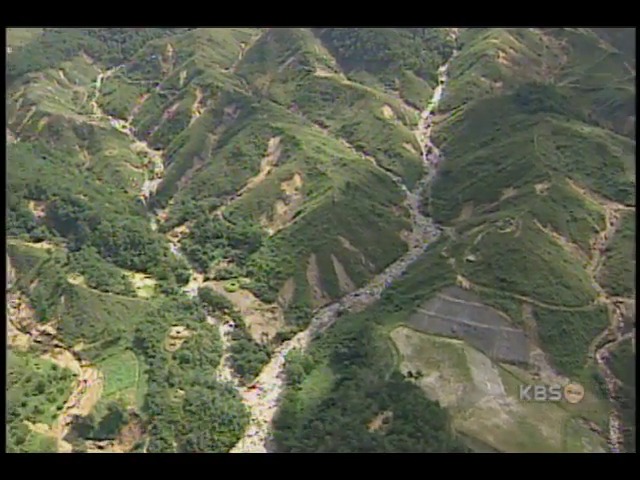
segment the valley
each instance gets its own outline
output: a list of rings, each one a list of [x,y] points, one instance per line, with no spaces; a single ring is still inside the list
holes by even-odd
[[[548,409],[568,429],[560,434],[550,427],[533,443],[514,444],[513,451],[600,451],[625,452],[624,422],[617,404],[622,384],[608,363],[619,347],[635,336],[635,309],[630,319],[627,307],[635,301],[635,291],[621,295],[611,287],[613,249],[628,248],[620,238],[636,205],[598,183],[571,172],[564,191],[603,215],[603,225],[593,225],[585,251],[586,227],[549,220],[522,207],[527,186],[508,187],[509,195],[471,192],[492,173],[467,174],[464,191],[456,182],[465,157],[471,166],[493,145],[481,139],[475,152],[464,150],[475,133],[468,130],[484,100],[479,97],[462,111],[449,108],[461,89],[460,65],[468,57],[470,33],[453,28],[447,41],[456,46],[432,67],[433,86],[417,111],[415,91],[409,101],[362,69],[354,78],[339,46],[318,47],[333,38],[325,32],[231,29],[219,35],[228,42],[210,68],[225,77],[210,76],[183,55],[189,39],[219,34],[213,29],[148,41],[144,54],[100,68],[93,79],[72,80],[83,92],[88,110],[77,124],[94,128],[90,141],[62,139],[55,114],[18,107],[9,133],[19,154],[28,157],[34,122],[61,145],[72,141],[94,161],[103,162],[103,145],[118,144],[114,162],[127,168],[99,173],[94,165],[77,171],[73,181],[84,182],[82,193],[69,195],[63,186],[38,180],[26,195],[42,209],[33,225],[21,205],[14,216],[29,227],[9,236],[13,246],[10,269],[19,286],[9,285],[8,332],[11,350],[30,352],[35,347],[42,359],[74,373],[73,388],[50,424],[23,421],[34,434],[54,439],[57,451],[223,451],[246,454],[293,450],[284,429],[319,408],[313,401],[293,414],[292,404],[306,405],[306,389],[325,388],[315,395],[342,395],[331,379],[344,369],[333,365],[335,341],[372,318],[370,347],[378,352],[380,388],[422,394],[420,402],[440,401],[444,409],[431,412],[435,420],[448,415],[458,435],[500,451],[509,451],[509,420],[481,429],[492,411],[531,425],[542,411],[511,406],[513,382],[529,378],[518,361],[554,378],[584,378],[593,366],[602,379],[606,398],[598,398],[595,384],[587,383],[587,404],[569,415]],[[461,406],[460,392],[445,390],[438,375],[416,380],[413,373],[432,353],[414,358],[403,349],[421,335],[409,315],[441,315],[418,306],[435,297],[473,312],[473,319],[441,316],[462,340],[474,382],[484,401],[477,411]],[[554,267],[578,286],[572,294],[523,289],[519,280],[493,284],[485,270],[503,268],[492,249],[515,257],[508,238],[544,238],[541,267],[555,254]],[[353,89],[345,101],[356,99],[383,135],[395,135],[386,149],[368,147],[358,130],[314,98],[314,111],[302,84],[313,90],[320,79],[335,88]],[[569,325],[581,310],[594,318],[579,343],[562,360],[545,319],[562,311]],[[93,347],[100,323],[78,328],[76,304],[85,295],[101,299],[95,318],[117,318],[113,332],[101,334],[117,346],[102,356]],[[377,428],[368,428],[371,443],[387,433],[402,443],[403,401],[383,399]],[[105,212],[90,213],[80,221],[106,226],[96,241],[68,222],[84,207],[66,207],[86,195],[105,199]],[[114,395],[114,377],[104,373],[108,359],[135,353],[136,380],[123,394]],[[503,336],[486,352],[461,332],[485,327],[481,308],[496,308],[506,326],[490,327]],[[115,114],[111,102],[118,85],[150,82],[159,75],[155,88],[136,90],[128,115]],[[192,433],[186,416],[209,409],[200,404],[204,390],[227,414]],[[44,304],[38,291],[55,279],[46,264],[59,255],[67,256],[63,269],[74,272],[50,291],[66,292]],[[536,125],[533,145],[544,166],[555,137]],[[495,353],[520,344],[509,333],[520,332],[531,349],[514,361]],[[108,423],[107,397],[127,413],[116,432]],[[164,370],[190,372],[182,384],[162,387]],[[84,418],[102,418],[85,442],[76,431]],[[134,313],[129,326],[106,305],[117,300]],[[282,56],[279,65],[257,68],[267,47]],[[302,46],[298,54],[278,51],[287,34]],[[547,182],[536,182],[537,203],[547,201],[539,185],[560,184],[556,169]],[[178,342],[155,353],[163,327]],[[431,349],[449,351],[440,334],[428,331]],[[314,364],[293,384],[292,372],[298,361]],[[32,174],[16,166],[15,185],[28,185]],[[611,149],[626,153],[627,139],[607,137]],[[87,272],[91,261],[122,283]],[[308,59],[318,63],[311,77],[299,72]],[[360,204],[368,187],[387,191]],[[157,405],[144,401],[146,388],[156,389]],[[361,230],[379,217],[378,236]],[[206,181],[218,175],[230,180],[232,188],[215,179],[206,192]],[[462,204],[473,206],[464,217],[451,214]],[[36,166],[35,173],[62,165],[54,154],[51,166]],[[163,312],[162,326],[152,327],[153,312]],[[167,419],[148,416],[149,408],[167,412]],[[447,295],[443,289],[457,283],[463,293]],[[400,116],[397,105],[416,115],[414,121]],[[127,240],[118,231],[124,224],[133,226]],[[569,258],[579,258],[586,267],[566,266]],[[262,103],[242,103],[262,91]],[[444,436],[434,443],[461,448]],[[393,345],[393,367],[386,363],[388,346]],[[169,435],[165,422],[174,422],[179,433]],[[364,115],[350,119],[356,126],[370,121]],[[339,174],[352,174],[353,183],[340,183]],[[324,220],[329,233],[313,236]],[[497,167],[495,183],[511,165]],[[117,172],[126,170],[137,179],[131,182]],[[464,290],[471,290],[479,296],[465,300]],[[241,146],[226,147],[245,138],[253,138]],[[32,249],[50,251],[48,260]],[[160,56],[159,67],[145,61]],[[434,422],[422,432],[439,431]],[[508,141],[520,141],[517,128]],[[204,290],[211,291],[211,305],[204,298]],[[250,157],[252,168],[239,165]],[[477,375],[487,378],[487,391]],[[181,312],[179,322],[169,312]]]

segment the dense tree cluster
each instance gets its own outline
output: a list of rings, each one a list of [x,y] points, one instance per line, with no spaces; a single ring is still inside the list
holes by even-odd
[[[395,369],[389,347],[378,335],[370,323],[356,318],[347,326],[329,332],[315,344],[308,356],[293,351],[287,358],[286,376],[289,387],[274,423],[275,437],[280,452],[462,452],[466,449],[452,435],[448,415],[438,404],[427,399],[419,387],[407,380]],[[331,386],[326,393],[312,394],[319,373],[330,369]],[[370,428],[372,420],[385,412],[392,412],[390,423],[379,429]]]
[[[165,299],[136,329],[133,341],[134,350],[144,359],[148,376],[148,390],[143,408],[148,423],[149,441],[148,452],[227,452],[239,439],[248,421],[248,414],[241,402],[237,392],[230,386],[215,381],[215,370],[219,363],[222,353],[218,331],[204,321],[204,314],[198,302],[173,297]],[[166,351],[165,344],[168,328],[173,325],[183,325],[193,332],[175,352]]]
[[[27,73],[51,68],[83,52],[95,59],[109,66],[113,66],[129,59],[148,42],[155,39],[187,32],[190,28],[44,28],[42,33],[37,38],[18,49],[8,58],[7,69],[7,76],[9,83]]]
[[[205,215],[200,215],[196,220],[188,235],[181,244],[186,255],[200,272],[206,272],[213,261],[225,258],[230,260],[239,265],[244,265],[247,261],[249,256],[260,248],[264,235],[261,228],[256,225],[242,222],[231,224],[219,218]]]
[[[69,370],[63,369],[50,362],[36,358],[31,354],[9,351],[7,358],[7,409],[6,414],[7,436],[7,451],[11,453],[46,452],[56,452],[55,440],[53,445],[31,430],[24,422],[29,421],[33,423],[49,423],[56,417],[71,391],[73,375]]]
[[[346,70],[364,70],[379,75],[386,81],[393,81],[399,71],[408,70],[432,83],[437,82],[437,69],[452,52],[454,45],[443,29],[433,28],[328,28],[329,29],[318,29],[319,36]]]
[[[124,273],[112,264],[107,262],[100,256],[95,248],[91,247],[85,247],[80,250],[69,255],[70,268],[84,276],[87,286],[106,292],[114,293],[123,295],[134,296],[135,292],[130,282]]]
[[[269,361],[272,351],[268,346],[257,342],[253,339],[247,330],[243,321],[239,318],[240,322],[236,321],[236,327],[232,335],[232,343],[230,348],[231,356],[231,365],[237,375],[247,384],[256,377],[260,372],[263,366]]]

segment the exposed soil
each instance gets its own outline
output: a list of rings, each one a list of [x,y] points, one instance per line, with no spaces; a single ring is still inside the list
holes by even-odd
[[[363,265],[367,266],[368,268],[373,269],[374,265],[369,261],[366,258],[363,253],[349,242],[349,240],[342,236],[338,236],[338,238],[343,247],[350,251],[358,256]]]
[[[179,349],[186,339],[190,337],[193,333],[183,326],[172,326],[169,331],[165,340],[165,349],[170,352],[173,352]]]
[[[284,310],[287,307],[293,298],[295,291],[295,281],[293,277],[291,277],[284,283],[280,290],[278,294],[278,302]]]
[[[388,410],[379,413],[370,422],[367,427],[368,431],[371,432],[381,431],[384,433],[391,425],[393,417],[393,412]]]
[[[307,281],[312,291],[313,301],[314,308],[320,306],[330,301],[330,299],[322,289],[319,269],[317,263],[317,259],[315,254],[311,254],[308,260],[306,274]]]
[[[385,119],[394,119],[396,118],[394,113],[390,106],[386,105],[384,105],[381,110],[383,115]]]
[[[259,173],[248,181],[246,185],[238,192],[238,196],[241,196],[261,183],[267,176],[277,163],[282,151],[281,141],[281,137],[274,137],[269,140],[266,154],[261,161]]]
[[[266,304],[262,302],[247,290],[239,289],[233,292],[229,292],[224,288],[225,282],[217,281],[208,281],[203,284],[229,299],[240,312],[245,322],[249,333],[256,342],[263,343],[271,341],[274,337],[284,326],[284,316],[281,308],[277,305]]]
[[[331,253],[331,258],[334,269],[339,282],[339,286],[342,293],[349,293],[357,288],[353,281],[349,277],[346,271],[343,266],[335,256]]]

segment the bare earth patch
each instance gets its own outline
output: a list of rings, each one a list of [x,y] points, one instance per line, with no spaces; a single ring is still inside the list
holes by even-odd
[[[263,343],[272,339],[284,326],[284,316],[280,307],[276,304],[271,305],[263,303],[250,292],[241,288],[233,292],[229,292],[224,288],[225,282],[221,281],[210,281],[204,283],[204,286],[210,287],[216,292],[226,297],[240,312],[243,317],[249,333],[256,342]]]
[[[512,187],[511,187],[504,189],[500,198],[500,201],[502,201],[513,196],[517,193],[516,189]]]
[[[282,138],[278,137],[274,137],[269,140],[266,155],[262,158],[258,175],[250,179],[245,186],[238,193],[238,195],[243,195],[247,191],[253,189],[263,181],[277,163],[281,153],[282,149],[280,142]]]
[[[344,293],[349,293],[353,291],[357,288],[353,281],[351,280],[343,266],[337,258],[331,253],[331,258],[335,272],[339,282],[340,290]]]
[[[381,110],[383,115],[385,119],[395,119],[395,115],[393,111],[389,105],[384,105]]]
[[[317,259],[315,254],[311,254],[308,261],[306,272],[306,278],[309,285],[311,287],[313,299],[313,306],[316,307],[320,306],[330,301],[330,299],[323,290],[321,286],[319,269],[317,263]]]
[[[186,81],[187,72],[186,70],[182,70],[179,75],[179,87],[182,88],[184,84],[185,79]]]
[[[409,151],[410,152],[416,155],[420,155],[419,154],[414,147],[414,146],[409,143],[403,143],[403,147]]]
[[[401,230],[399,234],[400,238],[411,247],[413,240],[412,232],[411,232],[407,230]]]
[[[278,294],[278,302],[283,308],[287,307],[293,298],[295,291],[295,281],[293,277],[291,277],[284,283],[280,290]]]
[[[131,111],[130,115],[127,121],[130,124],[133,119],[139,112],[141,108],[145,101],[149,98],[150,94],[151,93],[144,93],[137,99],[135,104]]]
[[[456,280],[456,284],[462,288],[468,291],[471,287],[470,281],[461,275],[457,275]]]
[[[300,191],[303,185],[303,180],[299,173],[295,173],[291,180],[281,182],[281,189],[285,195],[285,200],[277,200],[274,205],[271,221],[269,221],[266,214],[261,217],[260,222],[271,236],[290,224],[295,214],[301,206],[303,202],[303,197]]]
[[[183,326],[173,326],[170,330],[165,341],[165,349],[168,351],[173,352],[179,349],[186,339],[190,337],[193,333]]]
[[[86,282],[83,276],[79,274],[75,273],[68,275],[67,279],[69,283],[81,286],[86,287]]]
[[[466,202],[463,206],[459,216],[458,215],[457,221],[463,221],[468,219],[471,218],[472,212],[473,214],[474,205],[472,201],[468,202]]]
[[[8,346],[14,349],[21,351],[27,351],[32,343],[31,337],[17,329],[10,320],[8,317],[7,322],[7,340]]]
[[[347,79],[344,79],[342,74],[331,71],[319,65],[316,65],[315,75],[321,77],[336,77],[340,80],[344,81]]]
[[[388,410],[379,413],[368,425],[368,431],[373,432],[382,430],[382,432],[386,431],[390,427],[393,416],[393,412]]]
[[[367,260],[363,253],[349,242],[349,240],[342,236],[338,236],[338,238],[343,247],[357,255],[362,263],[371,269],[374,268],[373,264]]]
[[[59,348],[55,348],[50,352],[41,356],[43,358],[51,361],[60,367],[65,368],[71,370],[74,374],[79,375],[82,373],[81,367],[77,361],[69,351]]]
[[[157,282],[154,278],[148,275],[142,273],[136,272],[126,272],[128,277],[138,296],[142,298],[148,298],[153,295],[155,286]]]
[[[191,110],[191,114],[190,125],[192,125],[201,115],[203,111],[203,107],[201,103],[203,98],[203,94],[201,89],[197,86],[195,93],[196,97],[193,105]]]
[[[542,182],[534,185],[537,194],[540,195],[547,195],[547,192],[550,186],[550,182]]]

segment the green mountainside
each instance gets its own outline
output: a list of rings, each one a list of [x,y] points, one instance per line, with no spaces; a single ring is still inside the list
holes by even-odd
[[[635,415],[632,377],[635,285],[635,28],[8,28],[7,33],[7,254],[9,269],[8,451],[212,452],[257,451],[256,441],[282,452],[604,451],[613,448],[635,450]],[[524,404],[515,397],[520,384],[573,381],[585,387],[580,404]],[[302,351],[296,338],[328,310],[336,322]],[[437,224],[438,239],[415,234],[423,214]],[[515,335],[528,345],[517,362],[497,353],[519,348]],[[404,274],[389,277],[406,255],[412,258]],[[366,299],[361,308],[343,307],[357,295]],[[367,300],[379,285],[381,296]],[[427,245],[416,255],[416,242]]]

